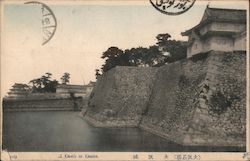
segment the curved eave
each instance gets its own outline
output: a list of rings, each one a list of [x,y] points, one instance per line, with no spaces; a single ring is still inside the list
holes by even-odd
[[[186,32],[181,32],[181,35],[184,36],[188,36],[193,32],[191,31],[197,30],[204,26],[205,25],[206,25],[213,22],[222,22],[237,23],[246,23],[246,20],[245,19],[235,20],[219,19],[211,17],[212,18],[209,18],[200,22],[199,24],[190,29],[185,31]]]
[[[228,37],[232,38],[236,33],[235,32],[221,31],[210,31],[205,34],[199,37],[202,39],[205,39],[212,36],[219,36]]]

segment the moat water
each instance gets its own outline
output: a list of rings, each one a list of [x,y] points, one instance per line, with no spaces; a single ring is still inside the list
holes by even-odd
[[[99,152],[112,151],[127,152],[131,151],[144,152],[156,151],[160,152],[185,151],[244,151],[244,149],[233,147],[194,147],[182,146],[137,128],[96,128],[90,125],[80,117],[80,112],[68,111],[36,111],[32,112],[3,112],[3,149],[10,151],[28,151],[32,152],[36,151],[45,152],[55,152],[59,151],[63,152],[78,151],[95,151]]]

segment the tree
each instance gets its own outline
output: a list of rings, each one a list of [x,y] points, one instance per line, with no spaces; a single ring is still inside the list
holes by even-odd
[[[58,84],[59,84],[57,80],[53,79],[55,80],[49,82],[45,87],[45,92],[50,92],[55,93],[56,92],[56,88]]]
[[[128,63],[125,65],[130,66],[142,66],[146,67],[153,66],[158,63],[163,55],[159,51],[157,46],[151,46],[148,48],[139,47],[137,48],[133,48],[129,50],[125,50],[125,54],[128,55]]]
[[[40,78],[36,78],[38,79],[34,79],[29,82],[29,84],[32,84],[32,91],[33,93],[42,92],[42,83]]]
[[[48,73],[44,73],[46,74],[44,75],[40,78],[43,89],[43,92],[50,92],[51,89],[50,88],[51,79],[50,81],[52,74],[47,72]]]
[[[61,78],[62,84],[66,84],[69,83],[70,75],[69,73],[65,72],[63,76]]]
[[[169,63],[183,59],[185,59],[187,56],[187,48],[185,42],[181,41],[174,40],[170,40],[171,36],[171,35],[167,33],[165,34],[158,34],[156,38],[157,38],[157,44],[159,48],[160,51],[166,56],[165,61]],[[164,54],[167,53],[169,54]]]
[[[106,59],[105,62],[105,63],[102,67],[102,71],[105,72],[109,70],[119,64],[119,60],[120,62],[119,58],[123,53],[124,52],[120,49],[116,47],[111,47],[106,50],[108,51],[103,52],[103,54],[101,58]]]
[[[150,46],[149,48],[141,47],[133,48],[124,50],[124,51],[118,48],[113,46],[109,48],[104,52],[103,53],[101,58],[105,59],[105,63],[103,64],[101,69],[103,73],[111,69],[116,66],[138,66],[145,67],[156,66],[156,67],[182,59],[186,58],[186,52],[187,48],[185,44],[185,42],[181,41],[174,40],[170,40],[171,36],[170,34],[166,33],[162,34],[158,34],[156,37],[157,41],[156,45]],[[96,70],[96,76],[100,75],[99,70]]]
[[[123,53],[123,51],[117,47],[111,46],[113,47],[108,48],[107,51],[103,52],[103,54],[101,58],[106,59],[104,58],[112,59],[116,57],[117,57]]]
[[[101,69],[103,74],[105,72],[116,66],[139,66],[144,67],[153,66],[157,64],[162,62],[164,60],[165,56],[159,51],[158,46],[154,45],[149,47],[150,48],[140,47],[128,49],[124,51],[116,47],[112,47],[108,48],[108,50],[104,52],[101,58],[106,59],[104,64]],[[96,75],[100,74],[98,69],[98,72],[96,69]]]
[[[35,93],[43,93],[48,92],[48,93],[52,92],[56,92],[56,86],[58,85],[58,81],[56,80],[51,81],[51,78],[52,74],[50,73],[45,73],[45,75],[43,75],[39,78],[34,79],[29,82],[29,84],[32,84],[32,92]]]
[[[171,35],[167,33],[163,34],[159,34],[156,36],[157,42],[156,44],[158,45],[160,51],[166,51],[166,46],[168,45],[169,39],[170,37],[171,39]]]
[[[95,72],[96,80],[97,78],[100,74],[101,76],[100,71],[99,69],[95,69],[96,74]]]

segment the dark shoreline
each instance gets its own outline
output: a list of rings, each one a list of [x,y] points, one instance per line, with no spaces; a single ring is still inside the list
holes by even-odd
[[[182,145],[181,142],[174,142],[179,145],[183,147],[184,151],[177,151],[180,152],[193,152],[191,151],[200,152],[246,152],[246,146],[229,146],[231,145],[225,146],[218,146],[212,145],[208,146],[202,145],[203,146],[197,145]],[[171,140],[163,133],[161,133],[157,131],[153,130],[141,125],[135,124],[131,124],[117,125],[119,124],[113,125],[108,125],[98,121],[86,116],[81,116],[83,120],[87,122],[90,125],[97,128],[115,129],[124,128],[137,128],[150,133],[157,136],[162,138],[166,140]]]

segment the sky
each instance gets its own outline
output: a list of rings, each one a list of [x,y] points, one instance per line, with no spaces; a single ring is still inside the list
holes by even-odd
[[[95,81],[95,69],[100,68],[104,61],[101,57],[102,53],[112,46],[116,46],[123,50],[135,47],[148,47],[156,43],[156,36],[161,33],[169,33],[173,39],[182,40],[187,40],[187,38],[181,36],[181,32],[191,28],[199,23],[203,14],[207,4],[209,3],[210,7],[225,8],[246,9],[247,5],[247,1],[197,1],[191,9],[181,15],[175,16],[169,16],[158,11],[151,5],[149,1],[143,1],[116,2],[92,1],[90,2],[72,1],[57,3],[49,1],[46,3],[54,13],[57,20],[57,26],[55,34],[47,44],[41,46],[43,35],[41,28],[41,9],[39,5],[25,4],[23,2],[9,3],[4,3],[2,12],[1,35],[1,94],[3,98],[14,83],[27,83],[31,80],[39,77],[48,72],[52,73],[52,78],[59,80],[65,71],[70,73],[70,84],[88,84],[89,81]]]

